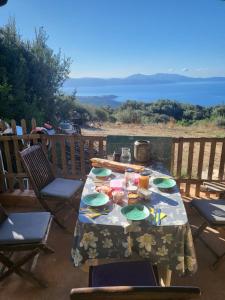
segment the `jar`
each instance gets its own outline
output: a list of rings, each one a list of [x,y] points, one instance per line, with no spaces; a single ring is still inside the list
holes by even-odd
[[[131,185],[135,184],[134,183],[134,175],[135,177],[134,169],[130,168],[129,168],[125,170],[125,184],[126,186]]]
[[[117,191],[113,191],[112,194],[112,201],[114,205],[116,204],[120,204],[122,203],[125,196],[125,192],[122,190],[115,190]]]
[[[120,162],[121,154],[121,153],[114,151],[113,156],[113,161],[115,161]]]
[[[150,141],[144,140],[136,140],[134,144],[134,157],[135,161],[142,163],[145,163],[149,161],[150,159]]]
[[[131,155],[130,148],[124,147],[122,148],[122,152],[120,160],[122,163],[130,163],[131,161]]]
[[[129,193],[128,196],[128,205],[132,205],[138,203],[139,197],[140,196],[136,193]]]
[[[139,181],[139,187],[141,188],[148,189],[149,187],[149,172],[143,171],[145,172],[141,172],[140,174]]]

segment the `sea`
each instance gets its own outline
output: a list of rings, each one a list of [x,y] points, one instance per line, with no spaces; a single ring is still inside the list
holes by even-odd
[[[114,95],[113,99],[120,102],[124,102],[128,100],[134,100],[146,102],[150,102],[155,101],[159,99],[166,99],[175,100],[184,103],[195,104],[193,105],[209,106],[220,105],[225,104],[225,82],[206,81],[202,82],[189,82],[175,83],[140,85],[119,85],[97,86],[68,87],[64,87],[64,93],[70,94],[76,89],[77,93],[77,97],[82,96],[97,96]]]

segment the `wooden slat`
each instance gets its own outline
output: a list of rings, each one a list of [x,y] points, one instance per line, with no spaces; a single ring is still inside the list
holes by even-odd
[[[191,138],[187,137],[186,139],[186,137],[181,139],[185,140],[183,141],[187,143],[190,142],[196,142],[205,141],[206,143],[208,142],[212,143],[210,142],[223,142],[224,140],[224,138],[208,137],[210,138],[205,137],[195,138]],[[176,144],[177,143],[180,141],[181,137],[177,138],[173,138],[173,140]]]
[[[21,124],[23,135],[26,135],[27,133],[27,128],[25,119],[22,119],[21,122]]]
[[[212,180],[213,171],[215,159],[215,153],[216,145],[216,141],[213,141],[211,144],[210,156],[209,160],[208,173],[208,180]]]
[[[177,165],[176,176],[177,178],[181,177],[182,164],[183,152],[183,138],[181,138],[179,139],[178,148],[177,161]]]
[[[189,182],[191,184],[203,184],[203,182],[207,182],[207,181],[206,179],[197,179],[193,178],[189,179],[185,178],[177,178],[176,181],[178,183],[185,183]],[[217,179],[216,179],[214,180],[213,181],[214,182],[221,182]],[[212,182],[210,181],[208,181],[208,182]]]
[[[2,153],[0,150],[0,192],[2,192],[6,190],[7,188],[7,184],[5,178],[4,164],[3,163]]]
[[[13,174],[13,176],[14,177],[9,178],[8,180],[8,184],[10,192],[12,192],[14,189],[13,185],[14,181],[14,179],[15,175],[13,173],[12,162],[11,155],[10,157],[9,142],[7,141],[2,142],[4,143],[4,147],[6,160],[7,166],[8,174]]]
[[[80,156],[80,165],[82,178],[85,178],[86,173],[85,169],[85,165],[84,150],[84,142],[82,138],[79,140]]]
[[[94,154],[93,156],[94,151],[93,153],[93,147],[94,141],[93,140],[89,140],[88,147],[89,155],[89,159],[93,158]]]
[[[41,139],[42,147],[46,155],[48,156],[48,148],[50,141],[49,139],[48,141],[48,136],[42,134],[41,136],[40,134]]]
[[[36,120],[33,118],[32,117],[31,124],[32,130],[36,128],[37,127]]]
[[[7,128],[7,127],[4,121],[2,120],[0,120],[0,130],[3,131]]]
[[[192,176],[192,173],[193,159],[194,146],[194,142],[193,141],[189,143],[189,148],[188,159],[187,174],[187,178],[189,178],[189,180]]]
[[[221,180],[223,180],[224,172],[225,156],[225,141],[223,141],[222,146],[220,160],[219,171],[218,176],[219,180],[223,181]]]
[[[51,150],[52,162],[52,166],[53,172],[56,177],[57,174],[57,156],[56,145],[56,141],[55,136],[51,136]]]
[[[200,193],[200,188],[201,184],[200,183],[196,183],[195,194],[196,197],[199,197]]]
[[[16,125],[16,121],[15,120],[11,120],[11,124],[12,132],[13,134],[17,134]]]
[[[18,140],[13,139],[15,140],[13,140],[14,149],[14,153],[16,160],[17,173],[22,173],[22,168],[21,161],[19,155],[19,149]],[[24,191],[24,188],[23,179],[19,177],[17,177],[18,183],[19,181],[19,186],[21,191]]]
[[[218,191],[225,191],[225,185],[223,186],[219,185],[218,183],[208,182],[204,182],[204,184],[203,182],[204,186],[209,187],[211,189]]]
[[[172,140],[171,153],[171,161],[170,172],[173,176],[174,172],[174,167],[175,153],[175,144]]]
[[[65,139],[66,135],[62,135],[60,141],[61,155],[62,171],[64,177],[66,177],[67,173],[67,166],[66,151],[66,146]]]
[[[70,142],[69,140],[70,146],[70,153],[71,167],[72,177],[73,175],[75,179],[76,175],[76,169],[75,154],[75,139],[73,135],[71,136],[70,137]]]
[[[205,142],[206,141],[202,140],[200,142],[199,155],[198,159],[198,163],[197,178],[200,179],[202,178],[203,162],[204,158]]]
[[[189,143],[188,161],[187,168],[187,177],[189,180],[192,176],[192,172],[193,160],[194,142],[193,141]],[[188,182],[186,185],[186,192],[185,190],[186,196],[189,196],[190,192],[190,185]]]
[[[217,185],[217,186],[225,189],[225,182],[216,182],[218,183],[212,183]]]

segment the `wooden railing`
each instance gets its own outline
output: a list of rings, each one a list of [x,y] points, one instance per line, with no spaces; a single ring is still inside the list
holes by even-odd
[[[2,155],[0,169],[0,189],[2,192],[8,190],[12,192],[16,189],[24,190],[29,185],[21,163],[18,151],[20,151],[25,147],[30,144],[42,143],[43,147],[51,162],[54,172],[56,176],[61,176],[65,178],[84,178],[90,169],[90,158],[95,156],[100,157],[105,157],[106,147],[106,138],[98,136],[63,135],[56,135],[50,136],[39,134],[26,135],[19,136],[15,135],[11,136],[0,136],[0,143],[2,151]]]
[[[192,187],[195,191],[195,195],[199,196],[200,191],[200,187],[203,182],[218,182],[224,180],[225,146],[225,138],[173,138],[173,145],[171,163],[171,172],[176,179],[179,185],[181,185],[186,195],[189,195]]]
[[[30,186],[23,169],[18,152],[28,145],[41,142],[52,164],[55,175],[67,178],[84,178],[90,169],[90,164],[89,159],[94,156],[101,157],[106,157],[106,137],[98,136],[67,135],[57,134],[52,136],[39,134],[26,134],[29,130],[36,127],[36,121],[33,119],[30,124],[26,124],[25,120],[21,120],[21,124],[23,135],[0,136],[0,144],[3,158],[0,157],[0,191],[13,191],[17,189],[23,190]],[[172,138],[171,171],[181,189],[188,195],[193,191],[198,196],[200,192],[200,187],[204,181],[212,182],[224,181],[225,147],[225,138],[182,138]],[[16,134],[16,122],[12,119],[11,124],[12,132]],[[0,127],[4,127],[4,123],[0,123]]]

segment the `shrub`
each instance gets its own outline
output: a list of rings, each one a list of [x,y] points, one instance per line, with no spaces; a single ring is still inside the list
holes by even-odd
[[[217,118],[215,121],[216,126],[223,128],[225,128],[225,118]]]

